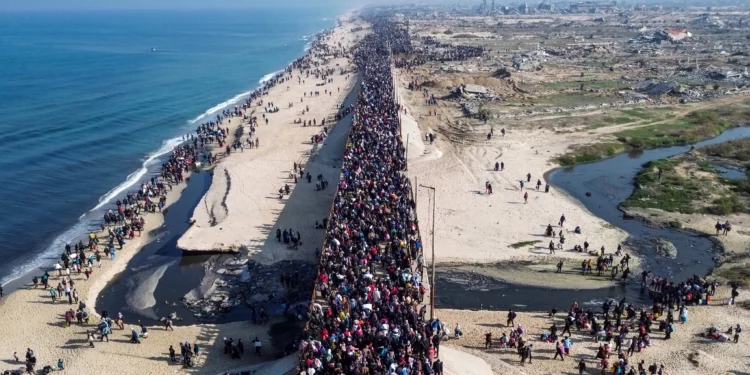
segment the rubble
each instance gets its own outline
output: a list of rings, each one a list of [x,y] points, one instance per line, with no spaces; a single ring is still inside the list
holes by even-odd
[[[532,52],[513,56],[512,61],[513,67],[519,71],[526,71],[537,70],[541,68],[541,63],[546,61],[546,57],[550,56],[546,52],[541,50],[537,50]]]
[[[659,96],[672,93],[676,90],[679,90],[680,86],[678,82],[672,81],[665,81],[657,82],[653,80],[647,80],[642,82],[641,82],[634,87],[635,91],[648,95]]]
[[[207,270],[203,281],[199,287],[192,290],[181,299],[183,305],[192,311],[194,316],[202,318],[216,318],[240,306],[262,306],[271,314],[283,314],[292,306],[309,303],[309,290],[304,286],[313,284],[316,270],[314,266],[303,262],[293,261],[283,261],[267,266],[251,261],[241,256],[224,256],[213,256],[204,266]],[[298,278],[296,285],[300,288],[284,288],[279,279],[282,274],[296,274]]]

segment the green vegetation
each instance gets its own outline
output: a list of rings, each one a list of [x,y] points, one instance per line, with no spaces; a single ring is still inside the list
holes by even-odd
[[[654,119],[661,118],[664,113],[671,111],[675,109],[674,107],[664,107],[642,108],[636,108],[621,110],[621,112],[631,117],[634,117],[643,120],[650,120]]]
[[[448,35],[452,35],[453,33],[453,31],[449,29],[447,31],[446,29],[443,33],[443,34]]]
[[[746,205],[740,196],[734,193],[729,193],[721,197],[713,200],[713,205],[706,208],[706,211],[709,213],[719,215],[725,215],[738,212],[744,212],[746,209]]]
[[[624,207],[655,208],[671,212],[694,213],[693,202],[707,197],[702,188],[705,182],[698,178],[684,178],[674,171],[679,162],[671,159],[661,159],[647,163],[641,171],[635,176],[636,189],[628,200],[622,203]],[[663,171],[662,176],[659,180],[659,170]]]
[[[586,145],[578,147],[572,152],[558,158],[559,163],[564,166],[569,166],[582,163],[596,161],[609,156],[613,156],[628,149],[627,145],[620,143],[599,143],[597,144]]]
[[[718,158],[729,159],[740,164],[750,161],[750,138],[742,138],[744,139],[734,140],[718,144],[701,147],[700,151],[709,156]],[[750,164],[746,164],[745,168],[748,179],[732,179],[720,178],[721,183],[729,188],[732,192],[746,197],[750,196]],[[714,203],[716,206],[724,208],[724,210],[734,210],[730,212],[737,212],[738,205],[744,204],[741,199],[735,196],[731,196],[718,199]]]
[[[704,172],[717,173],[718,171],[708,162],[704,160],[702,160],[697,162],[697,165],[699,170]]]
[[[510,245],[510,247],[516,249],[529,246],[532,246],[543,241],[539,240],[534,240],[532,241],[526,241],[515,243]]]
[[[729,268],[721,267],[716,270],[714,274],[723,278],[733,281],[737,282],[740,286],[745,287],[750,286],[750,269],[745,267],[731,267]]]
[[[613,122],[617,125],[621,125],[631,123],[637,120],[627,117],[619,117],[614,119],[613,119],[612,123]]]
[[[744,139],[734,140],[718,144],[706,146],[700,149],[710,156],[733,159],[745,162],[750,160],[750,138],[742,138]]]
[[[618,111],[626,116],[608,117],[591,123],[586,129],[593,129],[613,124],[620,125],[638,122],[638,126],[615,133],[620,146],[616,147],[610,142],[597,147],[590,145],[575,149],[557,160],[565,166],[586,162],[595,161],[610,155],[613,148],[620,152],[628,150],[687,144],[716,136],[734,124],[750,124],[750,99],[743,102],[722,106],[706,110],[694,111],[684,115],[676,116],[674,107],[634,108]],[[542,98],[552,104],[560,105],[595,104],[602,102],[605,98],[579,93],[561,93]],[[741,161],[750,161],[750,140],[743,140],[730,145],[718,145],[708,151],[718,156],[727,155]],[[733,184],[742,184],[734,180]]]
[[[682,228],[682,223],[678,221],[674,220],[673,221],[669,221],[667,224],[669,227],[678,229]]]
[[[657,124],[631,129],[616,133],[618,139],[634,148],[647,148],[691,143],[718,135],[727,128],[731,126],[731,122],[722,118],[716,111],[695,111],[674,122],[669,122]],[[639,114],[631,113],[634,117]],[[640,114],[644,116],[647,114]]]
[[[630,197],[622,203],[623,207],[655,208],[671,212],[677,212],[689,214],[698,212],[721,215],[747,211],[747,204],[744,197],[750,195],[750,185],[746,180],[740,181],[733,181],[703,176],[688,175],[685,171],[691,169],[691,165],[687,165],[680,171],[681,160],[676,158],[655,160],[644,165],[642,170],[635,177],[636,189]],[[668,225],[673,226],[680,223],[673,224],[671,221]],[[659,171],[663,173],[659,179]],[[746,186],[748,191],[742,191]],[[714,172],[713,167],[709,171]]]

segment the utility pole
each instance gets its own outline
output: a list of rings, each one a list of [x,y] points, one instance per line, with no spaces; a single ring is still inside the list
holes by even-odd
[[[407,134],[406,144],[405,153],[405,158],[407,161],[405,169],[405,171],[408,171],[408,159],[409,141],[409,134]]]
[[[421,187],[432,190],[433,194],[432,199],[433,208],[432,215],[431,247],[432,249],[432,269],[430,283],[431,281],[430,298],[430,319],[433,320],[435,313],[435,287],[436,283],[435,278],[435,271],[436,267],[435,260],[435,224],[436,194],[436,190],[434,187],[422,185],[418,185]]]

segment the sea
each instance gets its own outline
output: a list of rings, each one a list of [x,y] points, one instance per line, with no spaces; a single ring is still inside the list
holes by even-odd
[[[0,12],[0,216],[0,283],[5,284],[59,257],[66,243],[74,242],[98,226],[104,213],[117,200],[153,175],[171,150],[201,123],[215,118],[218,113],[241,102],[265,80],[303,54],[316,33],[333,26],[344,9],[301,7],[208,11],[140,11]]]

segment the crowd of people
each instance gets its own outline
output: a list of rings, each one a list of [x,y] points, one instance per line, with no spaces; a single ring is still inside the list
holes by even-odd
[[[319,302],[310,307],[308,325],[299,346],[300,352],[299,372],[306,374],[405,374],[409,373],[438,374],[442,371],[442,363],[434,361],[442,334],[439,322],[425,321],[426,307],[419,307],[427,291],[422,284],[421,269],[414,266],[422,250],[415,218],[415,205],[411,195],[412,184],[402,173],[406,166],[404,145],[399,137],[398,107],[395,103],[389,55],[391,51],[408,49],[408,33],[386,20],[373,20],[373,32],[361,41],[354,58],[362,77],[361,91],[354,109],[353,123],[344,156],[341,178],[331,214],[326,226],[325,245],[321,255],[316,290]]]
[[[401,58],[395,61],[396,68],[410,68],[424,64],[430,61],[442,62],[459,61],[464,61],[473,58],[482,56],[485,52],[485,48],[481,46],[461,45],[456,45],[448,43],[444,43],[434,37],[429,36],[421,38],[422,47],[405,49],[403,48],[399,51],[394,50],[393,53],[408,52],[413,52],[411,59]]]

